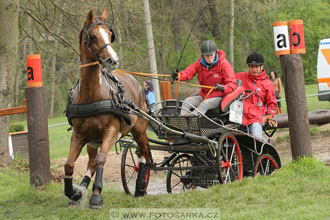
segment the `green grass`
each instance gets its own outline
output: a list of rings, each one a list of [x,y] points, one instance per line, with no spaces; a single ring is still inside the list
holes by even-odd
[[[330,219],[330,213],[330,169],[314,158],[310,159],[305,158],[297,162],[288,164],[278,172],[271,176],[243,179],[243,181],[226,185],[220,185],[212,187],[208,190],[187,192],[179,195],[165,195],[149,196],[133,199],[117,189],[104,187],[103,192],[104,206],[102,210],[96,211],[89,210],[87,204],[81,207],[68,208],[68,201],[63,192],[63,184],[52,183],[39,189],[32,188],[29,183],[29,173],[18,171],[14,165],[0,170],[0,219],[109,219],[109,208],[116,208],[172,208],[221,208],[221,219]],[[68,157],[69,148],[72,131],[66,131],[69,125],[49,128],[50,156],[51,160]],[[316,109],[329,109],[329,102],[319,102],[316,97],[308,97],[307,102],[309,111]],[[65,117],[50,118],[48,124],[52,125],[67,122]],[[317,85],[308,85],[306,89],[306,94],[317,94]],[[311,135],[321,131],[316,127],[311,127]],[[156,138],[155,134],[148,130],[148,137]],[[12,164],[21,163],[19,159]],[[86,149],[81,153],[86,155]],[[22,122],[26,127],[26,120]]]
[[[221,219],[330,219],[330,168],[314,158],[304,158],[294,163],[290,163],[274,174],[266,177],[246,178],[241,182],[236,182],[225,185],[219,185],[212,187],[208,190],[199,190],[191,191],[177,195],[167,195],[147,196],[140,198],[133,198],[116,189],[104,187],[102,194],[104,202],[103,209],[96,211],[88,210],[88,204],[78,207],[68,207],[68,201],[63,192],[63,184],[51,183],[40,189],[30,188],[28,172],[20,172],[12,166],[1,170],[0,175],[0,189],[1,193],[0,202],[0,219],[109,219],[109,209],[116,209],[123,208],[127,210],[134,208],[168,208],[172,209],[179,208],[185,209],[206,208],[220,208]]]
[[[307,107],[308,111],[310,111],[320,109],[330,109],[330,103],[327,101],[319,101],[317,96],[313,96],[311,97],[307,97],[306,99],[307,103]],[[318,88],[317,84],[312,84],[314,85],[305,85],[305,88],[306,96],[316,94],[318,93]],[[283,101],[281,102],[284,113],[287,113],[287,110],[286,101]],[[285,95],[284,88],[282,88],[282,99],[284,98],[285,100]]]

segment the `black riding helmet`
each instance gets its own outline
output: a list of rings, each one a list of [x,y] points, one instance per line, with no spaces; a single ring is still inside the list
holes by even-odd
[[[250,65],[252,66],[256,66],[263,65],[264,63],[264,57],[260,54],[256,52],[254,52],[250,54],[247,58],[247,63],[250,67]]]
[[[203,42],[201,46],[201,51],[202,55],[211,55],[216,53],[217,49],[216,43],[215,42],[210,40],[207,40]]]

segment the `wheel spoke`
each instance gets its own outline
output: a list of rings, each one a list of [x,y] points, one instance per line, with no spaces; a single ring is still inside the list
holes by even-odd
[[[270,163],[269,165],[270,160],[268,159],[267,158],[266,167],[266,174],[269,174],[270,173],[269,169],[270,167]]]
[[[131,148],[127,149],[129,150],[132,160],[134,166],[136,166],[136,164],[134,156],[132,152]]]
[[[170,188],[172,189],[181,183],[181,181],[180,181],[176,183]]]
[[[128,176],[130,177],[128,177],[126,182],[129,183],[131,179],[136,172],[134,169],[133,172]]]
[[[135,166],[125,163],[125,166],[129,167],[134,169]]]
[[[172,175],[173,174],[178,177],[181,178],[179,177],[183,175],[176,174],[178,173],[172,171]]]
[[[263,162],[261,161],[260,160],[261,173],[261,175],[265,175],[265,171],[263,166]]]

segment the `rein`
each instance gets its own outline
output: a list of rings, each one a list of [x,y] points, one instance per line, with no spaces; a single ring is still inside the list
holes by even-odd
[[[91,63],[85,64],[80,65],[80,68],[88,67],[91,66],[99,64],[99,63],[100,62],[96,61]]]
[[[176,86],[176,90],[175,99],[177,96],[178,92],[180,83],[183,84],[196,87],[204,88],[208,88],[210,89],[206,96],[205,95],[205,99],[216,87],[212,86],[208,86],[197,84],[188,83],[180,81],[180,77],[178,80],[179,81],[173,81],[174,83],[178,83],[177,88]],[[114,71],[124,73],[128,73],[133,75],[144,76],[160,76],[171,77],[171,75],[169,74],[156,74],[148,73],[134,72],[128,71],[117,69]]]

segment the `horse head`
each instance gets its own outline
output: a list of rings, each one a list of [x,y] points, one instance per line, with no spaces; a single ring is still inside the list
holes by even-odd
[[[112,43],[115,39],[115,35],[110,25],[106,22],[108,15],[107,11],[108,10],[104,9],[101,16],[94,16],[91,9],[88,14],[83,28],[80,33],[80,41],[79,39],[81,58],[81,64],[86,64],[97,61],[100,63],[103,68],[112,69],[117,68],[119,59],[116,53],[112,47]]]

